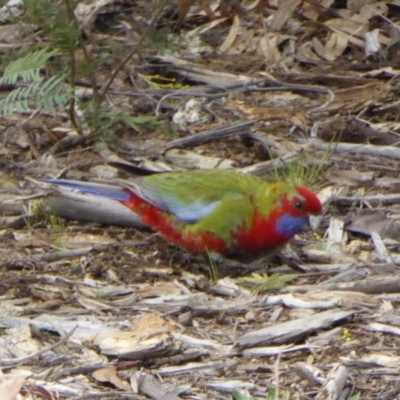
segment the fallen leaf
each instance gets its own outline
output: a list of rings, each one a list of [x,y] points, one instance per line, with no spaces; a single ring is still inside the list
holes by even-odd
[[[231,28],[228,35],[227,36],[224,41],[219,48],[219,53],[223,53],[229,49],[237,37],[240,24],[240,20],[238,16],[236,15],[235,14]]]
[[[25,382],[26,382],[26,379],[22,377],[19,377],[15,378],[9,379],[1,383],[0,382],[0,387],[1,399],[4,400],[15,400]]]
[[[387,238],[398,239],[400,236],[400,226],[395,222],[386,216],[386,214],[382,211],[371,210],[361,210],[357,213],[350,216],[346,221],[345,230],[352,232],[361,233],[367,235],[371,235],[372,231],[377,232],[381,238]]]
[[[116,387],[122,390],[127,391],[131,391],[131,388],[129,384],[121,379],[117,374],[117,370],[114,366],[110,368],[102,368],[95,371],[92,374],[93,377],[100,382],[108,382],[112,384]]]

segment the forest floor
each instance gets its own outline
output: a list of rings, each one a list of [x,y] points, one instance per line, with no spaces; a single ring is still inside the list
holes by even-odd
[[[1,400],[28,399],[245,399],[400,399],[400,248],[400,165],[399,36],[400,5],[360,1],[347,2],[347,8],[334,1],[311,2],[258,0],[254,2],[216,1],[144,4],[140,2],[107,0],[76,8],[75,16],[83,33],[74,54],[77,61],[84,56],[97,62],[90,76],[76,72],[74,121],[71,117],[71,104],[52,113],[40,107],[2,115],[0,143],[0,386]],[[119,204],[65,190],[57,190],[38,180],[56,176],[94,181],[129,176],[109,164],[116,161],[135,173],[200,168],[225,168],[273,179],[287,179],[311,185],[325,207],[318,228],[295,238],[284,251],[286,262],[272,260],[253,273],[244,268],[219,269],[204,259],[168,243],[160,236],[141,226],[136,216]],[[29,8],[0,26],[0,41],[8,51],[34,48],[40,43],[53,43],[50,33],[25,21]],[[99,93],[103,93],[95,130],[87,121],[84,107]],[[65,54],[52,56],[51,63],[67,59]],[[4,95],[17,87],[2,87]],[[11,61],[3,57],[2,71]]]

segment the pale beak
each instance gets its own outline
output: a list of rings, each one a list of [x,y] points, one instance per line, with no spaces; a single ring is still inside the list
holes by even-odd
[[[319,227],[321,222],[322,216],[321,214],[316,214],[314,215],[310,215],[309,218],[309,222],[310,228],[314,231],[316,231]]]

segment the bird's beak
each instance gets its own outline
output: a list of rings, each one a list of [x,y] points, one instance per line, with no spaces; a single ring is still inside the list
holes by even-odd
[[[313,215],[310,215],[309,218],[309,225],[312,230],[315,231],[319,228],[322,216],[320,215],[322,214],[317,214]]]

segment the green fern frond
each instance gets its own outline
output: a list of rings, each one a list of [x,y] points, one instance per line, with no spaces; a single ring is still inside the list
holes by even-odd
[[[0,101],[0,113],[4,115],[13,113],[26,111],[32,108],[41,111],[47,111],[55,113],[55,107],[64,107],[71,98],[72,96],[72,88],[68,85],[64,83],[66,75],[60,76],[55,75],[49,79],[42,78],[33,82],[25,87],[20,87],[13,91],[7,96]]]
[[[41,79],[40,74],[40,70],[44,68],[48,60],[58,52],[54,50],[50,52],[48,47],[28,54],[24,57],[22,57],[10,63],[5,70],[4,75],[0,80],[0,83],[8,83],[12,84],[16,83],[18,79],[22,79],[24,82],[28,82],[37,81]]]
[[[71,1],[63,2],[51,0],[24,0],[26,9],[25,22],[33,25],[45,33],[47,38],[51,41],[52,48],[57,48],[62,53],[66,53],[75,50],[82,34],[81,30],[77,27],[75,22],[70,13],[70,6],[72,11],[80,1]]]

